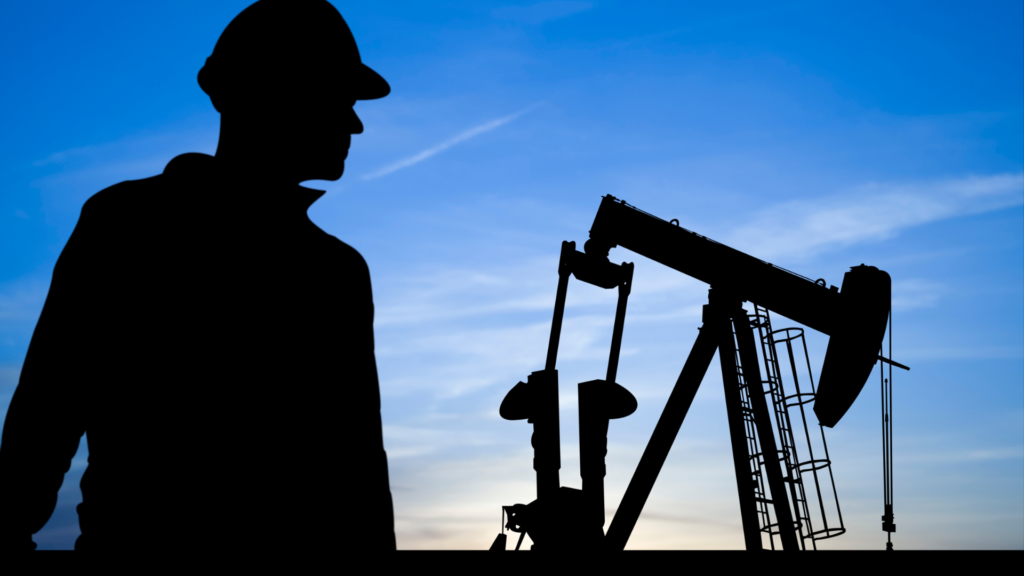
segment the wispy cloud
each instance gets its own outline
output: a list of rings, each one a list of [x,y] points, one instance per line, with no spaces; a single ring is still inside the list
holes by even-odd
[[[788,202],[763,211],[725,237],[727,243],[763,258],[791,260],[863,242],[883,240],[907,228],[946,218],[974,214],[1024,203],[1024,173],[955,179],[922,184],[871,184],[854,189],[853,193],[816,200]],[[432,270],[428,275],[394,278],[394,292],[383,292],[376,321],[378,327],[418,325],[443,319],[462,321],[506,313],[548,312],[553,302],[554,255],[490,268]],[[633,289],[634,301],[671,295],[676,314],[691,315],[700,311],[690,300],[703,301],[706,286],[665,267],[638,265]],[[934,306],[947,290],[945,286],[929,279],[907,278],[893,285],[893,305],[901,310]],[[568,309],[614,303],[615,293],[596,290],[570,290]],[[612,255],[612,260],[642,262],[644,258],[620,247]],[[651,320],[670,320],[673,316],[660,306]],[[630,304],[634,321],[645,312]],[[524,324],[531,323],[537,318],[523,315]]]
[[[459,268],[439,267],[419,276],[389,278],[382,284],[394,291],[383,288],[378,295],[378,307],[374,323],[376,327],[407,326],[432,322],[442,319],[463,321],[490,315],[509,313],[543,312],[542,317],[548,322],[554,299],[554,286],[557,282],[557,257],[553,255],[511,263],[505,262],[493,268]],[[639,266],[634,274],[633,302],[631,310],[636,311],[636,298],[672,294],[675,304],[706,295],[707,286],[664,266]],[[597,306],[615,307],[616,291],[584,288],[570,290],[566,303],[567,310]],[[643,257],[620,247],[612,253],[611,261],[640,261]],[[658,309],[657,318],[675,318],[670,310]],[[684,315],[692,315],[693,311],[687,308]],[[637,321],[637,314],[630,317]]]
[[[56,152],[43,159],[35,161],[31,164],[34,167],[40,167],[52,164],[62,164],[75,157],[95,153],[97,146],[85,146],[73,148],[67,150]]]
[[[217,140],[216,131],[202,125],[156,132],[145,131],[104,143],[58,151],[33,163],[41,175],[30,184],[42,193],[44,200],[43,213],[50,219],[61,213],[61,226],[71,226],[78,215],[78,209],[89,195],[118,182],[148,177],[160,174],[171,159],[184,152],[196,152],[213,153]]]
[[[44,167],[54,165],[66,166],[74,170],[79,170],[85,167],[92,167],[96,164],[108,164],[117,165],[126,161],[138,162],[141,158],[159,160],[164,164],[175,155],[188,151],[202,151],[212,153],[217,140],[217,132],[204,126],[183,129],[173,129],[156,132],[147,130],[142,132],[127,135],[119,139],[98,144],[67,149],[53,153],[45,158],[33,162],[32,167]]]
[[[1024,204],[1024,172],[905,184],[873,183],[858,187],[846,193],[821,199],[793,201],[777,205],[764,211],[725,239],[727,244],[769,260],[780,258],[803,259],[827,250],[864,242],[884,240],[907,228],[957,216],[981,213]]]
[[[394,163],[374,172],[369,173],[362,176],[362,180],[370,180],[384,176],[419,163],[458,144],[500,127],[534,110],[544,103],[540,102],[513,114],[492,120],[466,130],[459,134],[449,139],[409,157]]]
[[[383,389],[392,397],[422,392],[436,399],[458,398],[523,378],[545,355],[556,281],[554,255],[481,267],[466,268],[434,267],[429,272],[385,279],[377,296],[378,308],[376,323]],[[780,205],[763,212],[724,239],[761,257],[791,260],[860,243],[884,239],[910,227],[938,220],[1021,204],[1024,175],[1012,174],[913,184],[873,184],[857,188],[854,194]],[[653,264],[621,247],[612,253],[612,260],[637,262],[624,353],[634,349],[652,359],[667,345],[662,327],[698,322],[708,286],[668,268]],[[569,291],[559,357],[569,371],[583,365],[600,365],[606,357],[616,293],[574,285]],[[930,278],[899,278],[893,285],[893,308],[902,311],[936,306],[951,288]],[[971,351],[982,356],[1017,357],[1021,352],[1003,348]],[[904,350],[905,359],[919,359],[926,351]]]
[[[910,184],[870,184],[856,188],[850,193],[821,199],[790,202],[774,206],[758,214],[723,238],[726,243],[762,258],[779,261],[796,260],[859,243],[884,240],[908,228],[946,218],[979,213],[1024,203],[1024,174],[1019,173]],[[518,312],[523,326],[545,318],[553,302],[552,273],[556,262],[553,255],[489,268],[433,270],[425,275],[397,278],[383,284],[393,289],[380,294],[376,324],[378,328],[409,327],[445,320],[474,325],[482,318]],[[620,247],[612,253],[612,261],[637,261],[630,318],[634,321],[669,322],[684,316],[699,315],[707,286],[664,267],[643,265],[644,258]],[[893,304],[899,311],[935,306],[948,290],[943,284],[924,278],[906,278],[893,283]],[[570,290],[567,310],[614,304],[615,293],[598,290]],[[655,309],[644,310],[643,303],[657,304]]]

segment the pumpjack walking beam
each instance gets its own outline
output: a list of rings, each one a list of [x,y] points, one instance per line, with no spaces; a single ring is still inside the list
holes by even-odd
[[[741,362],[746,371],[755,424],[764,454],[765,466],[784,550],[799,550],[767,405],[761,383],[753,333],[746,313],[739,300],[721,297],[712,289],[708,305],[704,306],[703,324],[644,453],[606,535],[605,546],[608,551],[624,549],[701,383],[718,348],[722,365],[737,481],[746,546],[749,551],[762,549],[750,472],[749,458],[743,424],[731,322],[735,327]]]

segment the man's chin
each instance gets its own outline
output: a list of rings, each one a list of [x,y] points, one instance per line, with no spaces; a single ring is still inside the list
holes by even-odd
[[[345,167],[343,161],[340,165],[326,169],[314,179],[328,181],[337,181],[342,177]]]

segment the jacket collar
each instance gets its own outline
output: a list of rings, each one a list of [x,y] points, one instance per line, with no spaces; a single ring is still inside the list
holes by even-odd
[[[324,195],[325,191],[312,189],[297,185],[293,185],[290,190],[268,190],[256,179],[246,182],[244,178],[221,172],[213,156],[200,153],[186,153],[173,158],[165,168],[163,174],[176,180],[200,181],[208,183],[216,181],[232,188],[244,188],[249,199],[270,199],[273,205],[279,207],[292,207],[301,208],[304,212],[317,200]]]

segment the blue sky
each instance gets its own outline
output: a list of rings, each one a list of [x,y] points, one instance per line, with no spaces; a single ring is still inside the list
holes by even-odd
[[[500,420],[496,408],[509,387],[543,366],[561,240],[584,241],[602,195],[608,194],[776,264],[838,285],[848,267],[864,262],[890,272],[894,283],[894,357],[913,368],[895,378],[895,504],[898,548],[1024,548],[1024,11],[1020,2],[645,3],[561,1],[520,4],[481,2],[336,3],[353,31],[364,59],[393,86],[389,98],[356,105],[367,131],[355,137],[342,181],[308,183],[329,192],[309,210],[316,224],[359,249],[370,265],[377,311],[375,334],[399,548],[485,548],[497,534],[500,506],[534,499],[528,425]],[[87,197],[117,182],[156,175],[178,153],[215,150],[219,118],[194,79],[225,25],[249,2],[39,2],[0,6],[0,70],[7,89],[0,93],[0,411],[5,414],[57,258]],[[610,426],[607,489],[610,520],[696,334],[707,287],[618,247],[611,260],[636,263],[618,378],[640,400],[637,413]],[[713,367],[699,393],[629,545],[636,548],[740,548],[742,539],[720,377]],[[842,422],[826,434],[847,532],[822,548],[883,548],[880,408],[874,379]],[[575,383],[603,377],[615,303],[615,294],[572,282],[560,354],[563,484],[579,487]],[[41,548],[70,548],[78,531],[74,511],[86,455],[83,441],[50,523],[35,537]],[[809,332],[810,361],[817,375],[827,340]]]

